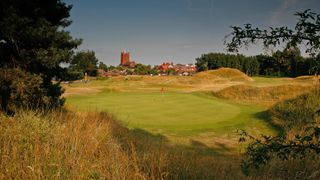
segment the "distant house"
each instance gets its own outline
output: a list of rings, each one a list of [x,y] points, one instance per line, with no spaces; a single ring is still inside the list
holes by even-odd
[[[109,71],[105,71],[102,69],[98,69],[98,76],[103,77],[109,77],[116,76],[120,75],[120,72],[116,70]]]
[[[175,64],[167,62],[165,62],[157,66],[157,69],[161,72],[167,72],[169,70],[175,70],[173,71],[177,74],[184,75],[190,75],[196,72],[197,70],[196,66],[193,64]]]
[[[172,62],[171,63],[167,62],[166,62],[162,63],[162,64],[157,66],[157,69],[162,72],[168,71],[169,69],[173,69],[174,66]]]

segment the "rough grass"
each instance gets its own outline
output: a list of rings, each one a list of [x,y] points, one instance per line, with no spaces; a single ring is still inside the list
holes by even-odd
[[[8,117],[1,115],[0,130],[0,178],[5,179],[236,179],[281,179],[285,178],[294,179],[305,177],[316,179],[320,173],[316,171],[319,164],[314,161],[307,160],[302,162],[291,161],[283,162],[275,160],[261,171],[255,171],[246,178],[241,172],[239,164],[241,159],[241,155],[219,156],[210,152],[215,150],[195,141],[191,146],[177,145],[172,145],[163,136],[155,136],[143,130],[130,130],[120,125],[110,116],[104,113],[89,113],[55,112],[44,115],[40,112],[26,111],[21,111],[16,113],[15,117]]]
[[[24,112],[18,112],[14,118],[2,117],[0,128],[0,145],[1,149],[0,154],[0,173],[4,179],[54,179],[79,178],[83,179],[97,176],[106,177],[111,177],[117,179],[124,177],[129,178],[135,170],[131,167],[135,164],[130,158],[127,153],[123,152],[121,148],[112,135],[110,120],[108,117],[103,117],[96,114],[90,114],[68,113],[56,112],[50,115],[42,116],[37,112],[26,111]]]
[[[135,75],[131,76],[119,76],[110,78],[106,80],[102,80],[92,81],[86,84],[80,83],[76,83],[68,85],[64,85],[66,90],[65,95],[74,95],[84,93],[81,90],[81,88],[88,91],[88,93],[107,88],[111,91],[122,92],[139,92],[143,91],[154,92],[158,92],[162,87],[168,90],[173,91],[181,91],[185,92],[198,91],[219,90],[229,86],[246,83],[250,83],[252,79],[240,71],[235,69],[227,68],[219,68],[221,69],[202,72],[192,76],[139,76]]]
[[[232,174],[239,177],[243,177],[238,167],[239,157],[214,157],[206,153],[205,147],[198,147],[172,146],[168,144],[166,139],[160,136],[155,136],[142,130],[129,130],[115,122],[112,117],[104,113],[91,113],[53,112],[44,116],[40,112],[26,111],[19,111],[14,118],[1,115],[0,132],[0,177],[4,179],[182,179],[207,179],[228,177],[232,177]],[[203,149],[203,153],[199,154],[199,149]],[[222,163],[221,159],[228,160]]]
[[[216,70],[210,70],[201,72],[196,74],[195,77],[200,80],[209,79],[215,81],[237,81],[245,81],[243,82],[249,81],[253,81],[252,78],[249,77],[244,73],[239,70],[230,68],[220,68]]]
[[[318,88],[313,90],[309,92],[299,96],[295,98],[289,99],[278,103],[269,109],[269,113],[272,118],[272,123],[273,123],[283,128],[288,132],[293,131],[299,130],[298,131],[303,129],[307,126],[309,126],[316,123],[319,118],[320,100],[320,93]]]
[[[215,96],[222,98],[230,99],[232,100],[244,102],[252,104],[259,104],[269,106],[273,105],[278,102],[287,99],[293,98],[309,91],[312,89],[312,86],[298,85],[287,85],[273,86],[261,87],[257,87],[246,85],[238,85],[236,86],[232,86],[219,91],[214,93]]]

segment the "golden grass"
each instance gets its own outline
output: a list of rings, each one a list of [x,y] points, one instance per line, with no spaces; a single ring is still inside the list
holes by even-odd
[[[253,81],[252,78],[249,77],[244,73],[237,69],[227,68],[220,68],[216,70],[211,70],[205,71],[198,73],[193,77],[195,77],[200,80],[206,79],[213,80],[218,82],[233,81],[242,81],[246,82],[249,81]]]
[[[301,95],[294,98],[283,101],[280,102],[271,107],[268,111],[271,117],[272,123],[277,125],[281,127],[286,131],[289,136],[293,134],[298,134],[305,131],[305,127],[306,128],[312,125],[315,126],[319,125],[320,121],[319,114],[318,112],[320,107],[320,94],[319,89],[313,89],[309,92]]]
[[[71,96],[74,95],[78,95],[90,93],[98,93],[102,91],[103,87],[74,87],[70,85],[68,86],[69,85],[65,86],[64,87],[65,91],[63,95],[65,97]]]
[[[312,86],[300,85],[294,84],[296,85],[285,85],[275,86],[261,87],[257,87],[246,85],[238,85],[229,87],[214,93],[217,97],[218,97],[249,103],[263,105],[267,106],[271,106],[280,101],[287,99],[293,98],[309,91],[312,89]]]
[[[111,177],[115,179],[128,178],[134,174],[141,175],[133,169],[134,163],[113,137],[110,127],[111,122],[109,118],[100,116],[96,114],[62,113],[54,113],[49,116],[43,117],[36,112],[28,112],[17,113],[14,118],[2,117],[0,129],[0,143],[1,151],[0,156],[1,160],[0,165],[0,175],[6,179],[10,178],[17,179],[48,179],[84,178],[88,178],[97,176],[104,177]]]
[[[164,137],[160,135],[155,135],[139,129],[130,130],[120,125],[105,113],[54,112],[44,115],[38,112],[30,111],[21,111],[16,113],[15,117],[0,116],[0,178],[5,179],[236,179],[270,179],[295,178],[304,173],[302,177],[314,176],[318,177],[314,170],[319,164],[313,161],[288,163],[275,160],[261,171],[254,171],[248,178],[241,173],[240,166],[241,155],[217,155],[215,150],[195,140],[189,145],[173,145]],[[308,162],[308,168],[303,165]]]
[[[196,172],[188,172],[190,169],[190,163],[184,158],[185,154],[177,148],[174,154],[170,153],[164,139],[155,137],[147,132],[136,130],[132,132],[113,121],[111,117],[104,113],[76,113],[54,112],[45,116],[38,112],[28,111],[17,112],[16,117],[8,117],[1,115],[0,132],[0,177],[4,179],[118,179],[162,179],[186,177],[188,178],[203,177],[209,177],[204,171],[210,172],[211,166]],[[209,176],[217,176],[214,173]]]

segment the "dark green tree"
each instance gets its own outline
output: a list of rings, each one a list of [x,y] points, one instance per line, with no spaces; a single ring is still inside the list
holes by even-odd
[[[69,63],[74,50],[81,42],[81,40],[72,38],[70,34],[63,29],[70,25],[69,14],[72,7],[59,0],[32,0],[28,1],[20,0],[0,0],[0,67],[1,71],[0,76],[0,89],[1,109],[6,112],[11,111],[10,108],[14,106],[18,107],[27,104],[20,101],[28,102],[30,107],[57,107],[62,105],[64,100],[59,97],[63,92],[58,83],[51,80],[55,77],[57,80],[61,79],[62,69],[60,66],[61,63]],[[36,87],[31,89],[38,89],[35,91],[41,91],[41,100],[35,102],[32,100],[33,96],[19,96],[13,95],[20,90],[28,93],[26,94],[33,94],[34,91],[28,88],[28,82],[22,82],[21,79],[28,79],[32,81]]]
[[[251,57],[247,57],[243,55],[238,54],[238,55],[227,54],[219,53],[210,53],[208,54],[204,54],[200,57],[196,59],[196,64],[199,72],[200,71],[216,69],[222,67],[228,67],[238,69],[251,76],[253,75],[257,75],[259,72],[259,63],[255,58]]]
[[[86,73],[90,76],[97,76],[97,66],[98,60],[95,56],[95,52],[93,51],[82,51],[78,52],[74,55],[70,64],[70,71],[77,72],[79,72],[83,74]]]
[[[200,58],[196,58],[196,63],[197,69],[199,72],[208,70],[208,61],[205,55],[201,55],[201,56]]]
[[[320,72],[320,53],[315,57],[309,58],[307,59],[309,67],[308,70],[309,68],[309,72],[311,75],[311,73],[315,75],[316,76],[318,76]]]
[[[134,73],[140,75],[144,75],[149,74],[151,70],[151,66],[149,65],[145,65],[138,63],[140,64],[136,64],[136,66],[134,68]]]
[[[108,66],[102,62],[99,62],[99,64],[98,68],[104,70],[104,71],[108,71]]]

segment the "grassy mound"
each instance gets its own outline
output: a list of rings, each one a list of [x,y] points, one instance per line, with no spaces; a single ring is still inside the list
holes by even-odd
[[[239,81],[245,81],[245,82],[249,81],[253,81],[252,78],[249,77],[244,73],[237,69],[227,68],[220,68],[216,70],[211,70],[200,72],[195,75],[195,78],[202,80],[201,79],[219,80]]]
[[[318,78],[315,76],[310,76],[304,75],[306,76],[299,76],[294,79],[298,80],[315,80]]]
[[[310,91],[310,86],[294,85],[283,85],[279,86],[261,87],[255,87],[247,85],[236,85],[224,89],[219,91],[215,93],[214,94],[218,97],[229,99],[242,101],[252,103],[264,105],[272,105],[282,100],[292,98],[304,93],[308,91]]]
[[[319,118],[319,113],[317,112],[320,108],[320,94],[318,90],[312,90],[311,92],[301,95],[293,99],[286,100],[278,103],[268,110],[270,115],[271,115],[273,123],[282,127],[288,131],[292,129],[302,129],[311,124],[316,123]]]

